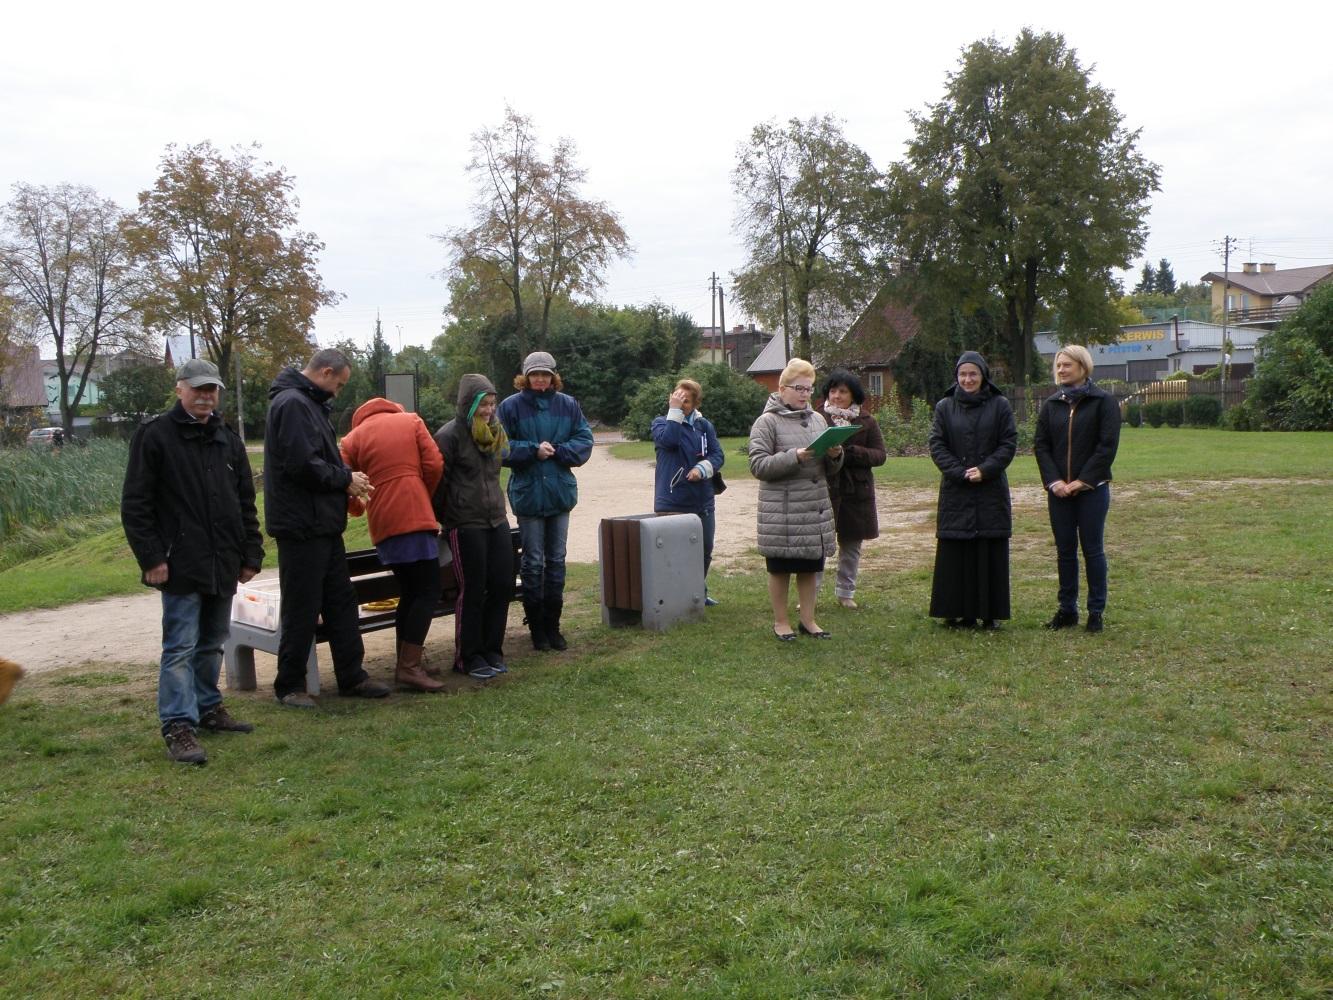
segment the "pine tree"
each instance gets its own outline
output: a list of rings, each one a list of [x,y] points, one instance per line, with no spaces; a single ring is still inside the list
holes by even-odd
[[[1155,270],[1150,262],[1145,261],[1141,274],[1141,278],[1134,290],[1134,294],[1151,293],[1156,290],[1157,279],[1157,275]]]
[[[1177,285],[1169,259],[1162,258],[1159,262],[1156,274],[1155,284],[1152,290],[1165,295],[1174,295],[1177,289]]]

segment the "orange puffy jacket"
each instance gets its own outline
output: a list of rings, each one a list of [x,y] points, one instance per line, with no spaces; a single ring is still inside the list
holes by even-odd
[[[399,403],[376,397],[361,405],[354,413],[351,431],[341,440],[340,449],[345,462],[352,470],[365,472],[375,490],[367,503],[349,497],[348,510],[353,515],[368,514],[370,539],[376,544],[387,538],[416,531],[436,531],[438,527],[430,499],[443,475],[444,460],[420,416],[405,412]]]

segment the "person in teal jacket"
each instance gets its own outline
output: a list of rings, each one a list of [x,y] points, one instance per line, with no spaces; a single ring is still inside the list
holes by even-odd
[[[512,469],[507,489],[510,505],[518,521],[522,550],[520,570],[525,616],[535,650],[566,650],[567,642],[559,629],[562,614],[569,512],[577,504],[577,481],[572,470],[584,464],[592,454],[593,435],[576,399],[560,391],[564,387],[551,354],[540,350],[527,355],[513,386],[520,391],[500,402],[499,419],[509,439],[510,451],[503,464]]]

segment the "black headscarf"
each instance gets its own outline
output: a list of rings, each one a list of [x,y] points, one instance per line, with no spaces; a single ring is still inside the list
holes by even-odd
[[[980,353],[973,351],[965,351],[960,356],[955,365],[955,383],[950,391],[956,400],[965,405],[976,405],[988,398],[991,394],[998,391],[990,381],[990,369],[984,358]],[[982,379],[982,384],[976,393],[966,392],[957,381],[958,368],[967,363],[976,365],[980,371]]]

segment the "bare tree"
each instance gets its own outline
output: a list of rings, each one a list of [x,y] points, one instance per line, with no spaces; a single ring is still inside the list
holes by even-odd
[[[0,229],[0,265],[16,301],[21,323],[25,321],[36,335],[53,343],[58,376],[61,420],[67,434],[72,433],[73,421],[98,356],[105,351],[143,344],[142,329],[135,323],[141,280],[132,263],[125,235],[126,215],[114,202],[102,198],[90,187],[62,184],[51,188],[16,184],[12,200],[4,207]]]
[[[603,202],[585,199],[578,192],[587,172],[576,164],[576,146],[568,139],[560,140],[549,163],[543,159],[531,119],[506,106],[505,120],[497,129],[481,129],[473,135],[473,157],[467,168],[478,188],[471,227],[453,229],[441,237],[449,249],[449,275],[453,286],[455,307],[466,301],[469,312],[492,316],[499,310],[512,311],[519,355],[524,356],[534,344],[525,306],[525,295],[540,298],[540,318],[534,346],[545,347],[551,304],[560,297],[596,293],[612,260],[631,252],[617,215]]]
[[[796,351],[805,358],[811,353],[812,321],[820,311],[854,309],[872,297],[883,280],[886,218],[883,178],[866,153],[845,138],[838,120],[828,117],[790,120],[784,128],[770,122],[754,127],[748,144],[740,147],[732,182],[739,200],[736,227],[750,248],[746,266],[734,274],[737,297],[753,315],[786,323],[790,308],[795,310],[799,336]],[[774,290],[780,292],[780,315],[775,308]]]

